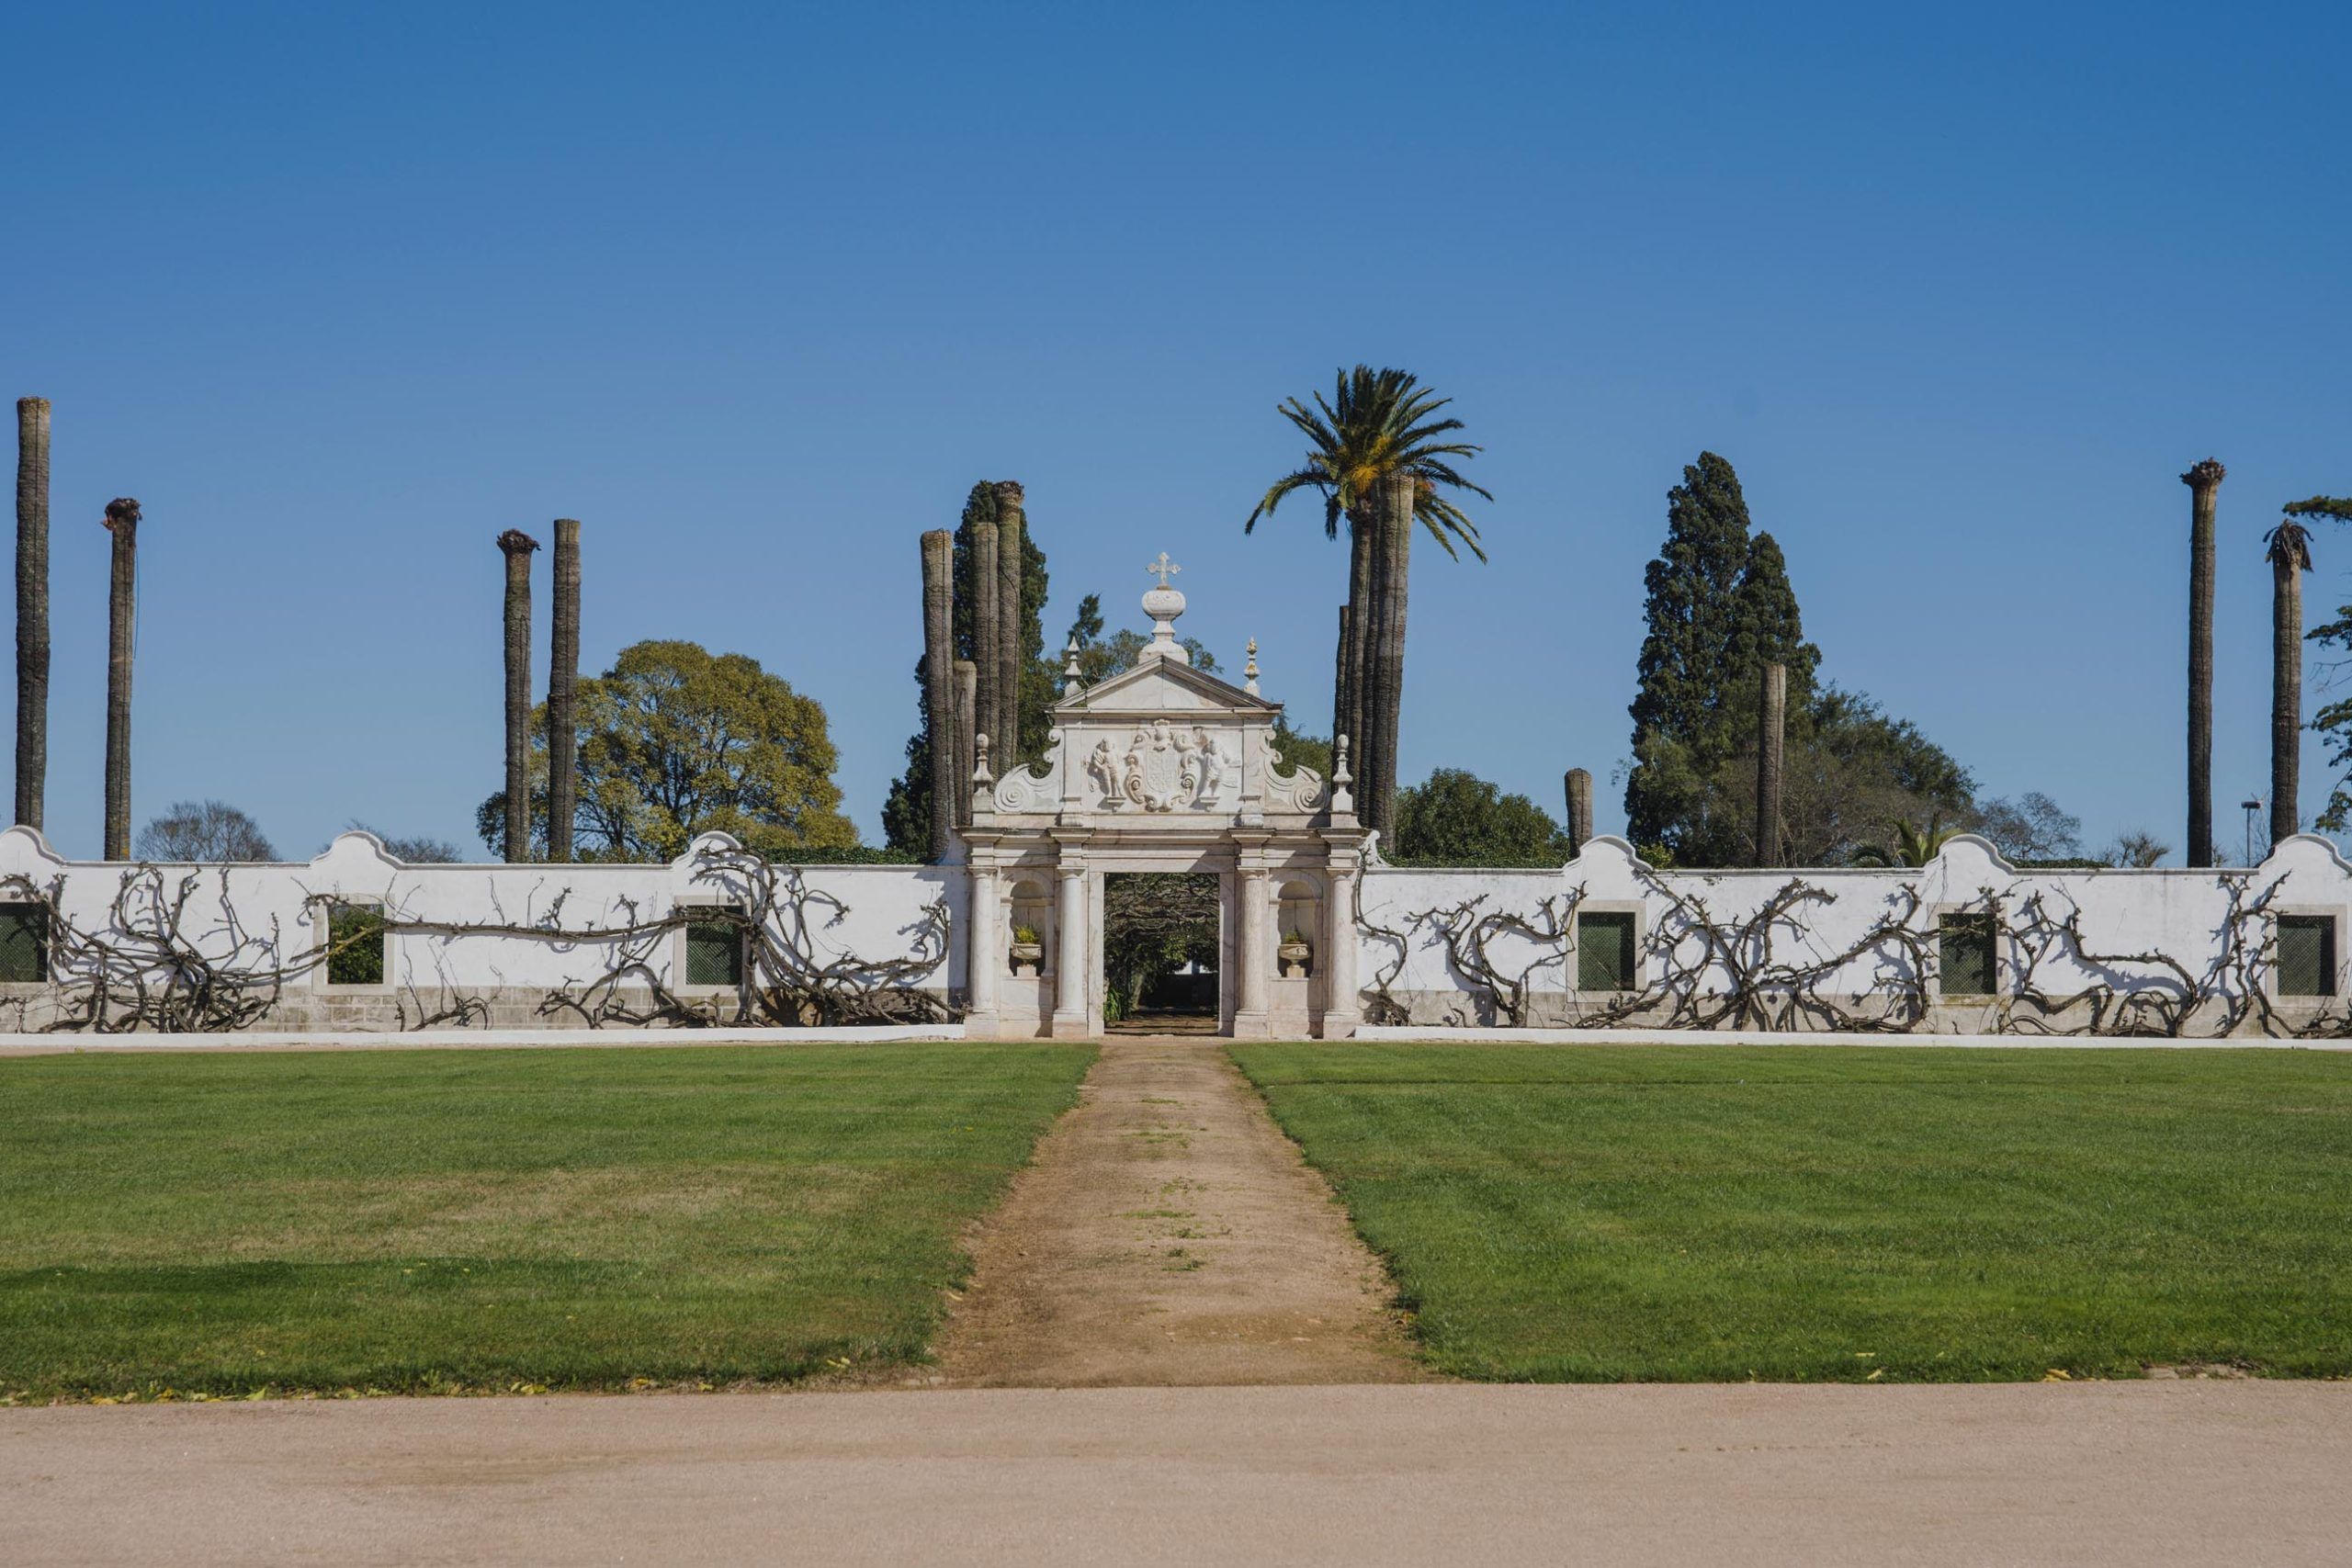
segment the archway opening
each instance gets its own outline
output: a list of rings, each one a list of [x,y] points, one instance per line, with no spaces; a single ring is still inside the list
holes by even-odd
[[[1221,1022],[1220,979],[1221,909],[1220,879],[1216,873],[1110,873],[1103,879],[1103,1020],[1106,1030],[1122,1032],[1216,1032]]]

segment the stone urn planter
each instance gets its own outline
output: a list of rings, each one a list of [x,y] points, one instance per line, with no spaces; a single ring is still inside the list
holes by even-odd
[[[1015,932],[1009,950],[1013,971],[1016,976],[1035,977],[1040,971],[1043,955],[1043,945],[1037,932],[1024,928]]]
[[[1313,951],[1311,945],[1301,933],[1290,933],[1283,938],[1277,949],[1281,976],[1287,979],[1306,978]]]

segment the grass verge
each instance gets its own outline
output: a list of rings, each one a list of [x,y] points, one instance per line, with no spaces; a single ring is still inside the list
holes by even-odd
[[[1052,1119],[1073,1103],[1091,1048],[971,1043],[786,1047],[71,1055],[0,1060],[0,1398],[228,1396],[262,1390],[455,1392],[782,1380],[920,1359],[966,1266],[958,1233],[994,1201]]]
[[[2346,1375],[2352,1363],[2352,1055],[2290,1052],[1367,1043],[1238,1045],[1232,1053],[1286,1130],[1335,1184],[1366,1241],[1387,1259],[1432,1363],[1453,1375],[1502,1380],[2000,1380],[2139,1375],[2151,1367],[2211,1365],[2280,1375]]]

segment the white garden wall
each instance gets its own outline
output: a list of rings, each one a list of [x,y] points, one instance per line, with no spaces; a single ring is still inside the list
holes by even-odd
[[[1925,868],[1659,873],[1642,864],[1621,840],[1599,838],[1560,871],[1450,871],[1378,866],[1363,875],[1358,962],[1368,1024],[1491,1027],[1646,1026],[1809,1030],[1899,1028],[1953,1032],[2352,1033],[2346,1019],[2343,924],[2352,908],[2352,869],[2324,839],[2299,835],[2254,869],[2024,870],[2010,865],[1982,838],[1961,836]],[[1614,911],[1635,916],[1637,968],[1626,990],[1578,989],[1577,914]],[[1939,969],[1939,918],[1946,913],[1991,915],[1997,970],[1989,992],[1949,995]],[[2320,996],[2281,995],[2277,920],[2283,915],[2329,919],[2334,962]]]
[[[191,1027],[261,1005],[254,1028],[584,1025],[605,1022],[780,1021],[745,1014],[761,983],[783,981],[835,1000],[876,992],[876,1023],[944,1015],[964,977],[948,930],[965,897],[960,869],[905,866],[766,867],[723,834],[707,835],[668,864],[404,864],[367,832],[345,833],[308,863],[139,866],[62,860],[36,831],[18,826],[0,834],[0,897],[51,907],[51,979],[45,984],[0,984],[0,1028],[41,1029],[104,1011],[117,1021],[190,998],[167,1019],[157,1010],[145,1026]],[[669,923],[692,905],[752,911],[760,924],[768,968],[753,964],[742,987],[686,986],[684,930]],[[381,983],[337,986],[319,957],[332,902],[379,905],[389,921]],[[207,1002],[205,986],[234,996]]]

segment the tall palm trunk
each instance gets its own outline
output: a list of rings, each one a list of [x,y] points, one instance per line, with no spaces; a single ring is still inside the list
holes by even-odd
[[[2270,810],[2270,841],[2274,846],[2300,830],[2299,801],[2303,625],[2301,574],[2311,569],[2307,532],[2290,521],[2273,532],[2268,556],[2273,569],[2274,591]]]
[[[560,518],[554,521],[552,644],[548,723],[549,753],[548,860],[559,864],[571,861],[573,853],[573,829],[576,807],[577,697],[580,642],[580,523]]]
[[[999,662],[1000,710],[996,718],[1000,732],[991,736],[995,771],[1001,778],[1017,765],[1022,758],[1021,709],[1024,619],[1023,603],[1025,517],[1023,487],[1017,481],[1007,480],[995,483],[999,536],[998,639],[994,655]]]
[[[51,656],[49,620],[49,498],[51,405],[44,398],[27,398],[17,400],[19,455],[17,479],[17,706],[15,822],[40,829],[43,825],[46,760],[48,693]]]
[[[999,604],[1001,589],[999,525],[991,519],[973,521],[970,527],[968,572],[975,600],[969,618],[969,650],[977,668],[976,710],[978,733],[989,739],[992,758],[1000,754],[1003,745],[1001,631]]]
[[[976,709],[978,670],[975,660],[958,659],[954,661],[954,698],[955,718],[954,777],[959,784],[953,793],[954,820],[958,828],[970,826],[970,799],[968,783],[977,766],[977,751],[974,738],[979,728]]]
[[[108,861],[129,861],[130,853],[130,728],[132,667],[135,631],[136,536],[141,514],[140,503],[133,498],[117,498],[106,507],[106,525],[112,536],[109,586],[109,649],[105,752],[104,854]]]
[[[1587,769],[1574,767],[1566,773],[1564,782],[1567,815],[1566,820],[1571,853],[1577,855],[1593,836],[1593,805],[1592,776]]]
[[[1381,504],[1377,497],[1349,513],[1350,567],[1348,599],[1341,619],[1340,681],[1335,698],[1334,735],[1347,734],[1356,749],[1359,777],[1368,777],[1364,748],[1369,742],[1366,701],[1369,680],[1367,665],[1375,615],[1374,599],[1374,564],[1380,552],[1378,536]]]
[[[931,851],[934,863],[947,859],[954,846],[959,782],[956,777],[955,650],[953,645],[953,535],[947,530],[931,530],[921,536],[925,662],[924,682],[931,785]]]
[[[531,586],[529,556],[539,548],[537,541],[519,530],[510,529],[499,535],[496,541],[504,558],[505,583],[503,608],[504,740],[504,859],[510,863],[523,863],[530,859],[529,763]]]
[[[2215,864],[2211,775],[2211,759],[2212,629],[2216,558],[2215,525],[2216,492],[2226,472],[2222,465],[2210,457],[2194,466],[2180,478],[2192,491],[2188,718],[2188,805],[2187,864],[2204,868]]]
[[[1410,473],[1390,477],[1381,487],[1373,569],[1373,620],[1364,665],[1366,694],[1361,708],[1372,755],[1358,768],[1366,786],[1359,792],[1364,821],[1385,835],[1393,835],[1409,578],[1409,558],[1418,482]]]
[[[1331,733],[1334,739],[1350,735],[1351,719],[1350,707],[1353,666],[1351,662],[1352,605],[1343,603],[1339,608],[1337,642],[1335,646],[1334,681],[1334,702]]]
[[[1783,862],[1782,806],[1784,727],[1786,697],[1786,666],[1778,662],[1766,665],[1762,671],[1758,707],[1758,746],[1755,845],[1757,867],[1778,868]]]

